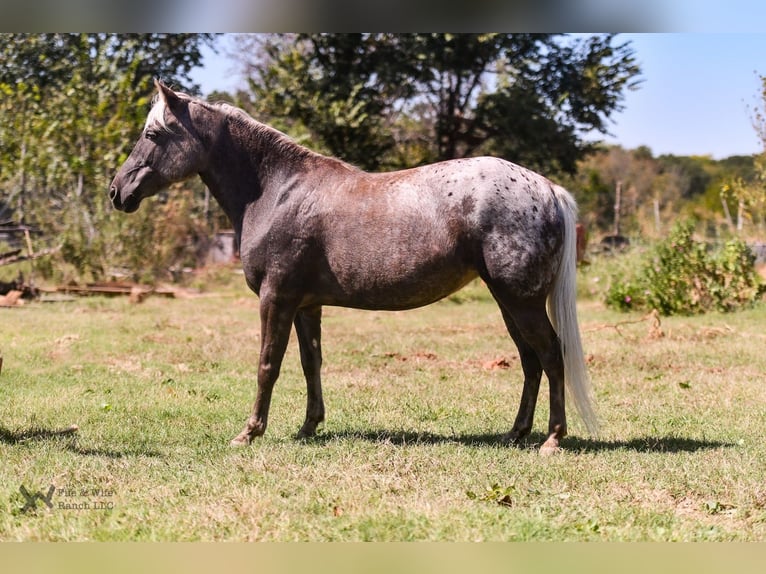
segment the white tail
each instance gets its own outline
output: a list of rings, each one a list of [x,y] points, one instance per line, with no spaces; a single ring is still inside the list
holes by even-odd
[[[565,223],[564,230],[564,246],[561,264],[555,279],[553,289],[548,299],[548,312],[550,320],[560,339],[565,369],[565,384],[567,395],[575,407],[590,433],[595,436],[598,432],[599,426],[596,413],[594,409],[590,381],[585,363],[576,309],[576,229],[577,207],[575,200],[564,188],[555,185],[556,196],[561,204]]]

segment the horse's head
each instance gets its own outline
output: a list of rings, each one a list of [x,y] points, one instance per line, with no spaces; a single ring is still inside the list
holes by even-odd
[[[137,210],[142,200],[155,194],[172,183],[182,181],[203,170],[206,162],[206,152],[197,128],[193,124],[194,117],[193,100],[184,94],[178,94],[155,80],[158,94],[149,114],[143,131],[133,150],[114,178],[110,187],[109,196],[115,208],[129,213]]]

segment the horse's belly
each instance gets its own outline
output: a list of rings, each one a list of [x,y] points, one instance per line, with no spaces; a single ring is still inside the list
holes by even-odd
[[[401,310],[423,306],[439,300],[460,289],[477,276],[477,271],[457,257],[437,257],[430,259],[417,258],[412,254],[408,257],[379,258],[379,252],[377,257],[365,260],[355,259],[350,265],[341,265],[325,275],[319,283],[324,285],[323,294],[317,293],[323,304],[381,310]]]

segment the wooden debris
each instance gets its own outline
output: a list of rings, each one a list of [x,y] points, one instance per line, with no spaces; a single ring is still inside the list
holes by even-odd
[[[13,307],[23,305],[25,299],[39,299],[45,302],[73,301],[76,297],[89,296],[128,296],[131,303],[140,303],[144,301],[151,295],[172,298],[199,296],[196,291],[179,287],[146,285],[125,281],[97,282],[82,285],[71,283],[50,288],[37,288],[26,284],[21,278],[13,282],[9,283],[0,282],[0,307]]]
[[[3,265],[11,263],[17,260],[19,255],[21,254],[22,249],[16,249],[4,253],[0,253],[0,265]]]
[[[131,288],[129,296],[129,301],[134,304],[143,302],[149,292],[145,290],[139,286],[135,286]]]
[[[23,292],[18,290],[10,290],[7,294],[0,296],[0,307],[13,307],[20,306],[24,304],[24,300],[22,298]]]
[[[8,282],[0,281],[0,296],[7,295],[13,291],[17,291],[21,292],[21,299],[35,299],[40,296],[39,289],[26,282],[22,274],[19,274],[18,279]]]
[[[61,249],[61,246],[55,248],[45,249],[35,253],[31,253],[27,255],[22,255],[20,249],[7,252],[0,254],[0,266],[7,265],[24,261],[37,259],[55,253]]]
[[[170,298],[176,298],[176,289],[164,287],[156,287],[121,281],[109,282],[89,283],[85,285],[70,284],[57,287],[56,292],[81,296],[91,296],[95,295],[106,296],[128,296],[131,303],[138,303],[142,302],[150,295],[157,295]]]
[[[648,323],[648,332],[645,339],[652,340],[657,340],[666,337],[661,325],[660,314],[655,308],[653,310],[639,319],[622,321],[612,324],[607,323],[584,329],[582,333],[587,333],[605,329],[614,329],[619,335],[624,337],[624,333],[620,330],[622,326],[643,323]]]
[[[503,357],[497,358],[490,361],[487,361],[482,364],[482,367],[487,370],[506,369],[510,368],[512,366],[509,360]]]
[[[649,323],[647,338],[651,340],[656,340],[665,337],[665,333],[662,329],[661,324],[660,315],[657,309],[653,309],[646,317]]]

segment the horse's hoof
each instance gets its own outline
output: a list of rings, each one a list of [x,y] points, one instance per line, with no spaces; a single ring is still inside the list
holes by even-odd
[[[562,451],[557,441],[548,440],[540,447],[539,452],[540,456],[544,456],[545,457],[554,455]]]
[[[230,446],[235,447],[241,447],[248,446],[251,442],[249,436],[240,435],[230,441]]]
[[[519,431],[512,431],[505,434],[501,436],[501,442],[510,446],[519,447],[528,433],[524,433]]]
[[[323,418],[315,422],[316,421],[311,420],[306,420],[296,435],[296,439],[301,440],[309,439],[314,438],[318,434],[318,430],[323,424]]]

